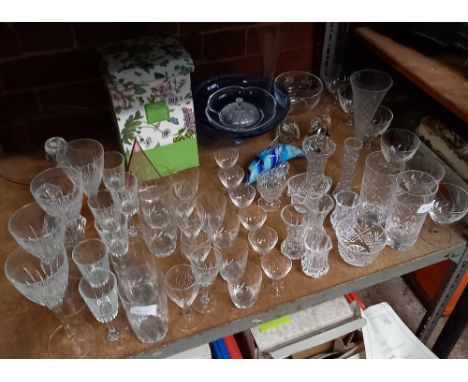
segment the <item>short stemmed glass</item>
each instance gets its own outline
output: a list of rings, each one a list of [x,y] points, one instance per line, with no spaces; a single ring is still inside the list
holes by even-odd
[[[125,171],[125,160],[124,155],[117,151],[106,151],[104,154],[104,162],[102,179],[107,189],[116,191],[121,189],[124,185]]]
[[[235,306],[240,309],[246,309],[252,307],[257,300],[261,288],[262,280],[262,271],[260,267],[253,263],[248,261],[244,272],[241,277],[233,281],[228,281],[228,290],[232,301]]]
[[[176,214],[176,219],[177,225],[181,232],[187,237],[192,238],[196,237],[205,226],[205,213],[201,203],[196,202],[194,208],[190,211],[188,210],[184,213]]]
[[[381,150],[386,160],[391,163],[401,164],[411,159],[416,153],[420,145],[420,139],[414,132],[404,129],[393,128],[386,131],[381,135]]]
[[[113,321],[117,318],[119,307],[117,280],[115,276],[111,271],[104,269],[95,269],[90,272],[89,278],[94,280],[99,279],[103,281],[98,284],[91,284],[85,276],[80,280],[79,287],[79,291],[83,299],[94,317],[98,322],[106,325],[107,329],[107,341],[114,342],[119,340],[123,341],[120,330],[116,327]]]
[[[253,186],[248,184],[242,183],[236,187],[229,190],[229,195],[232,202],[237,208],[242,209],[250,206],[255,198],[256,194],[256,190]]]
[[[281,204],[280,198],[286,187],[287,183],[287,176],[289,169],[289,163],[284,162],[270,170],[265,170],[258,175],[257,182],[257,190],[261,197],[258,201],[258,205],[263,208],[268,212],[277,210],[280,208]]]
[[[56,217],[51,216],[44,211],[37,203],[33,202],[25,205],[19,209],[9,218],[8,225],[8,229],[10,233],[21,247],[29,253],[40,258],[44,263],[67,251],[64,246],[65,232],[65,226],[62,220]]]
[[[239,151],[233,148],[221,148],[216,151],[214,155],[214,158],[216,162],[220,168],[230,168],[234,166],[236,164],[239,157]]]
[[[275,246],[278,240],[278,235],[276,231],[272,228],[267,226],[263,226],[255,231],[250,231],[248,235],[248,239],[253,249],[260,255],[264,255],[270,252]]]
[[[223,279],[228,282],[230,281],[234,281],[241,277],[245,269],[247,263],[248,255],[249,248],[247,242],[243,239],[238,237],[230,248],[226,249],[221,252],[222,262],[220,270],[220,274]]]
[[[233,167],[227,168],[219,168],[218,175],[222,185],[226,188],[229,189],[235,188],[241,184],[244,178],[245,173],[243,169],[238,165],[234,165]]]
[[[292,267],[292,260],[274,249],[272,251],[262,256],[261,261],[261,266],[264,272],[272,281],[271,287],[274,295],[278,297],[285,288],[284,282],[284,278],[288,275]]]
[[[249,231],[254,231],[258,229],[263,226],[267,218],[267,211],[261,207],[256,204],[252,204],[247,207],[240,210],[239,215],[241,222],[244,228]]]
[[[191,261],[193,255],[197,250],[197,255],[200,256],[200,250],[203,250],[205,254],[208,253],[212,245],[211,238],[206,231],[202,229],[196,236],[186,236],[182,231],[180,234],[180,246],[182,255],[189,261]]]
[[[92,287],[98,287],[107,282],[108,275],[104,272],[94,272],[94,270],[110,270],[108,246],[101,239],[87,239],[76,246],[72,253],[72,258],[82,275]]]
[[[281,242],[281,251],[283,255],[293,260],[300,259],[304,253],[304,234],[309,218],[308,212],[306,207],[302,205],[297,205],[287,204],[281,211],[280,215],[284,225],[285,225],[287,232],[287,237]]]
[[[65,242],[66,246],[75,246],[79,241],[83,240],[86,220],[80,213],[82,205],[83,193],[83,185],[81,175],[79,171],[73,168],[64,166],[66,167],[55,167],[44,170],[35,176],[32,180],[30,186],[30,190],[39,206],[50,215],[62,219],[66,227],[66,233]]]
[[[183,332],[189,332],[195,330],[198,326],[200,317],[192,311],[192,306],[199,292],[199,285],[193,273],[190,265],[184,264],[172,266],[168,271],[165,276],[168,295],[175,304],[181,308],[182,312],[178,312],[172,317],[172,321],[177,329]]]
[[[203,249],[196,249],[191,258],[192,271],[200,287],[198,297],[193,305],[196,310],[201,313],[211,313],[216,306],[216,301],[213,295],[209,292],[209,288],[214,282],[220,270],[222,259],[220,251],[212,246],[207,254]]]

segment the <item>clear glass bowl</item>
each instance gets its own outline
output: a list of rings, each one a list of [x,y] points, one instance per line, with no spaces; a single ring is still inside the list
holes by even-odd
[[[288,71],[277,76],[275,80],[288,94],[290,98],[290,107],[289,114],[299,114],[313,109],[319,103],[323,90],[323,85],[321,79],[311,73],[302,71]]]

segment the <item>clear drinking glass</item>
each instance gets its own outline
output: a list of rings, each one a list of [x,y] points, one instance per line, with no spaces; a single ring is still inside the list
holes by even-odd
[[[308,221],[309,217],[307,209],[304,205],[299,205],[287,204],[281,211],[281,219],[287,230],[287,237],[281,242],[281,251],[283,255],[293,260],[301,258],[304,253],[304,234]]]
[[[222,261],[220,270],[220,274],[223,279],[228,282],[237,280],[243,273],[245,269],[247,263],[248,255],[249,248],[247,242],[243,239],[238,237],[230,248],[226,249],[221,252]]]
[[[323,229],[324,221],[329,213],[331,212],[334,206],[334,201],[332,197],[328,195],[324,195],[319,198],[317,202],[313,199],[313,203],[309,204],[307,197],[306,200],[305,207],[307,208],[308,214],[308,221],[307,225],[308,229]]]
[[[120,205],[121,212],[125,214],[127,218],[128,224],[128,230],[130,235],[134,236],[138,234],[138,230],[135,224],[134,220],[134,216],[138,211],[139,207],[138,190],[138,178],[133,174],[128,172],[124,174],[124,181],[122,187],[113,193],[118,196],[118,200]]]
[[[333,192],[333,196],[336,196],[339,192],[344,191],[351,191],[355,175],[357,162],[361,151],[363,146],[363,142],[359,139],[354,137],[350,137],[345,139],[344,144],[344,152],[340,177],[336,186]]]
[[[157,269],[148,267],[144,266],[132,266],[126,269],[118,275],[118,289],[120,300],[124,309],[129,323],[133,331],[140,341],[144,343],[157,343],[164,339],[168,331],[169,325],[169,317],[167,301],[167,292],[163,274]]]
[[[403,164],[412,158],[417,151],[420,145],[420,140],[418,136],[410,130],[393,128],[384,132],[381,137],[381,150],[386,160],[391,163]]]
[[[83,183],[83,189],[88,197],[96,193],[99,188],[103,171],[104,163],[104,150],[102,145],[98,141],[91,139],[77,139],[67,142],[58,152],[57,157],[61,166],[70,166],[75,168],[80,171]]]
[[[442,164],[441,164],[436,160],[429,158],[416,154],[415,156],[405,163],[404,170],[416,170],[424,172],[429,174],[434,177],[439,184],[440,184],[443,179],[445,175],[445,170]]]
[[[278,240],[278,235],[276,231],[272,228],[267,226],[263,226],[255,231],[250,231],[248,235],[248,239],[253,249],[260,255],[264,255],[272,250],[275,246]]]
[[[247,207],[240,210],[239,215],[241,222],[245,229],[249,231],[254,231],[258,229],[263,226],[267,218],[267,211],[263,208],[256,204],[252,204]]]
[[[239,165],[234,165],[233,167],[227,168],[223,168],[219,169],[218,174],[220,180],[223,186],[228,189],[231,189],[241,184],[244,178],[244,170]]]
[[[87,239],[76,246],[72,253],[72,258],[80,271],[81,274],[92,287],[98,287],[107,282],[108,273],[103,272],[92,272],[95,270],[110,270],[108,247],[103,240],[97,239]]]
[[[454,223],[462,219],[468,212],[468,192],[463,188],[457,185],[448,183],[441,183],[435,198],[434,204],[429,211],[430,216],[433,221],[441,225]]]
[[[229,190],[229,195],[232,202],[237,208],[242,209],[250,206],[255,198],[256,194],[256,189],[251,185],[243,183],[236,187]]]
[[[16,241],[24,250],[46,262],[53,259],[64,252],[65,228],[63,221],[46,213],[37,203],[33,202],[25,205],[11,215],[8,222],[8,229],[10,233]]]
[[[167,209],[168,210],[175,210],[174,201],[172,195],[173,190],[172,183],[168,180],[164,178],[156,180],[156,184],[148,183],[146,182],[141,184],[138,192],[139,204],[139,209],[142,216],[146,219],[147,216],[152,214],[154,211]]]
[[[127,254],[129,243],[129,238],[127,220],[126,214],[120,213],[119,218],[114,221],[111,225],[101,225],[98,221],[94,221],[94,225],[97,232],[102,241],[104,241],[109,249],[110,255],[117,257],[123,256]]]
[[[246,309],[252,307],[257,300],[261,288],[262,280],[262,270],[255,264],[249,261],[248,261],[242,276],[236,280],[228,282],[228,290],[232,301],[235,306],[240,309]]]
[[[365,69],[354,72],[351,76],[350,81],[352,87],[353,95],[354,129],[354,136],[365,142],[370,135],[369,133],[372,129],[372,121],[375,114],[383,99],[393,83],[392,78],[384,72],[372,69]]]
[[[216,151],[214,155],[214,158],[217,164],[220,168],[230,168],[234,166],[237,162],[239,157],[239,153],[238,150],[231,148],[221,148]]]
[[[193,168],[189,168],[172,175],[173,183],[174,181],[173,188],[175,197],[179,199],[186,200],[190,199],[191,201],[195,197],[198,190],[199,182],[199,170],[198,166]]]
[[[119,199],[117,195],[114,191],[110,191],[106,189],[95,192],[92,196],[88,197],[88,206],[93,215],[94,219],[103,227],[112,227],[116,221],[120,219],[121,207]]]
[[[223,193],[213,190],[211,191],[204,191],[200,193],[197,197],[197,201],[201,204],[205,212],[206,222],[208,229],[210,234],[216,231],[216,230],[220,225],[224,218],[225,211],[227,202],[226,198]]]
[[[371,152],[367,157],[364,172],[361,184],[360,196],[363,204],[363,208],[366,212],[366,214],[372,216],[377,223],[384,226],[387,218],[389,206],[392,196],[396,186],[396,179],[398,175],[403,169],[403,164],[392,164],[386,161],[381,151]]]
[[[386,224],[386,232],[388,237],[387,244],[391,247],[403,251],[410,249],[416,242],[427,214],[433,206],[438,186],[436,179],[427,173],[413,170],[403,172],[397,176],[396,183],[396,189],[392,198]]]
[[[341,107],[343,111],[347,116],[345,126],[347,128],[353,128],[353,105],[352,88],[350,82],[347,82],[341,85],[340,85],[337,92],[338,96],[338,100]]]
[[[195,255],[203,257],[200,253],[202,250],[205,254],[208,253],[212,245],[211,238],[205,230],[201,230],[198,235],[194,236],[186,236],[182,231],[180,235],[180,239],[181,253],[187,260],[191,261],[192,257],[196,251],[199,252]]]
[[[303,140],[302,148],[307,159],[306,184],[309,185],[318,183],[322,179],[328,160],[334,153],[336,149],[336,143],[326,135],[318,134],[308,136]]]
[[[213,231],[212,236],[212,241],[214,246],[219,249],[225,249],[231,247],[234,241],[238,235],[240,224],[240,219],[236,211],[230,208],[231,209],[226,209],[223,219],[217,229]]]
[[[82,181],[80,172],[73,168],[69,167],[54,167],[45,170],[36,175],[32,180],[30,186],[30,190],[39,206],[50,215],[62,219],[67,229],[65,240],[67,246],[74,246],[80,241],[84,239],[84,231],[86,223],[86,219],[80,215],[82,205],[83,193]]]
[[[189,211],[183,214],[177,214],[176,217],[177,224],[182,233],[187,237],[196,237],[200,232],[203,228],[205,224],[205,213],[201,203],[196,202],[194,207],[191,212]]]
[[[102,178],[105,185],[107,189],[116,191],[121,189],[124,185],[125,169],[125,160],[124,155],[117,151],[105,151],[104,154],[104,162]]]
[[[281,204],[280,198],[286,187],[287,183],[287,176],[289,169],[289,163],[284,162],[270,170],[266,170],[260,173],[257,178],[257,190],[261,197],[258,201],[258,205],[266,210],[267,212],[274,211],[280,208]]]
[[[198,296],[193,306],[199,313],[208,313],[213,311],[216,306],[216,301],[213,295],[209,292],[209,288],[214,282],[219,272],[222,262],[221,252],[216,247],[211,247],[208,253],[201,256],[198,255],[200,251],[196,251],[194,255],[191,256],[191,261],[192,271],[200,287]]]
[[[380,105],[377,110],[372,120],[371,129],[369,133],[370,137],[366,143],[366,148],[371,148],[372,139],[378,137],[386,131],[390,126],[393,119],[393,114],[391,110],[386,106]]]
[[[265,274],[272,280],[271,287],[274,296],[279,296],[284,289],[285,289],[284,280],[289,273],[292,267],[292,260],[274,249],[269,253],[262,256],[261,261],[261,266]]]
[[[308,230],[306,234],[305,247],[305,252],[301,259],[301,265],[303,273],[306,275],[313,278],[319,278],[325,275],[329,269],[329,264],[328,260],[329,252],[332,248],[332,243],[330,238],[326,233],[324,229],[316,229]]]
[[[332,214],[330,218],[331,225],[335,230],[341,220],[345,219],[346,217],[355,215],[362,207],[362,202],[360,196],[356,193],[352,191],[342,191],[335,196],[336,204],[335,209]]]
[[[151,254],[157,257],[166,257],[171,255],[175,251],[177,242],[177,226],[175,220],[175,218],[169,210],[165,209],[159,209],[146,216],[139,215],[140,226],[143,237],[146,243],[147,247]]]
[[[341,221],[337,227],[336,232],[338,243],[339,253],[342,259],[349,265],[360,267],[366,266],[372,263],[378,255],[386,246],[387,236],[383,227],[376,222],[373,218],[369,218],[364,212],[355,217],[346,218]]]
[[[165,276],[167,291],[169,297],[175,304],[181,308],[182,312],[178,312],[172,317],[171,322],[173,322],[175,327],[181,331],[186,332],[195,330],[198,326],[200,317],[192,311],[192,306],[199,292],[199,286],[193,273],[190,265],[184,264],[175,265],[168,270]]]
[[[119,303],[118,300],[118,295],[117,280],[115,276],[111,271],[104,269],[95,269],[90,273],[94,273],[97,275],[91,275],[89,279],[100,279],[104,281],[98,285],[89,283],[86,278],[81,278],[79,285],[79,291],[90,311],[94,317],[99,323],[106,324],[107,328],[107,340],[111,342],[117,341],[121,338],[119,330],[113,325],[113,322],[117,316]]]

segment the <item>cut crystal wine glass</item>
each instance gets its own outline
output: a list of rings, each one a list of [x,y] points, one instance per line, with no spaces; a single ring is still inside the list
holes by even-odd
[[[218,227],[213,231],[212,236],[212,241],[214,246],[219,249],[225,249],[231,247],[238,234],[240,225],[240,219],[236,211],[232,209],[226,209],[223,219]]]
[[[289,169],[289,163],[284,162],[270,170],[265,170],[258,175],[257,182],[257,189],[261,197],[258,201],[258,205],[266,210],[267,212],[274,211],[280,208],[281,204],[280,198],[286,187],[287,183],[287,176]]]
[[[212,245],[211,238],[205,230],[201,230],[198,235],[194,236],[187,236],[181,232],[180,237],[181,254],[189,261],[191,261],[192,257],[195,253],[197,251],[196,255],[203,257],[200,252],[208,253]]]
[[[292,260],[274,249],[270,252],[261,257],[261,266],[264,272],[272,281],[271,288],[274,296],[279,296],[284,289],[285,289],[284,280],[289,273],[292,267]]]
[[[108,189],[103,189],[98,191],[88,198],[88,206],[94,218],[101,226],[106,227],[112,227],[116,221],[120,219],[121,208],[120,201],[116,193],[117,192],[106,190]]]
[[[110,224],[101,225],[98,220],[94,220],[94,226],[96,231],[101,239],[101,240],[105,242],[109,250],[110,255],[116,257],[121,257],[127,254],[129,243],[129,237],[127,219],[126,215],[121,212],[119,216],[115,221]]]
[[[108,275],[104,272],[92,272],[95,270],[110,270],[109,255],[108,248],[104,241],[97,239],[87,239],[76,246],[72,253],[72,259],[77,266],[81,274],[87,281],[91,287],[98,287],[104,284],[107,280]]]
[[[125,160],[124,155],[117,151],[105,151],[104,154],[104,161],[102,178],[105,185],[107,189],[116,191],[122,189],[124,185],[125,171]]]
[[[228,290],[232,301],[235,306],[240,309],[246,309],[252,307],[257,300],[261,288],[262,280],[262,270],[255,264],[249,261],[248,261],[244,272],[241,277],[234,281],[228,281]]]
[[[291,198],[291,204],[297,205],[301,205],[305,204],[306,197],[309,197],[309,201],[315,198],[318,202],[318,199],[329,191],[332,185],[332,180],[329,176],[323,175],[319,181],[315,183],[307,184],[306,179],[306,173],[300,173],[289,178],[288,183],[288,194]]]
[[[206,223],[208,230],[210,234],[214,233],[223,221],[227,202],[226,198],[222,192],[216,191],[203,191],[197,196],[197,200],[202,206],[205,212]]]

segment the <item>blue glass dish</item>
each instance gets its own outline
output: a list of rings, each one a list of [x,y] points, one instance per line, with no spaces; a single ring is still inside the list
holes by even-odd
[[[287,115],[290,105],[289,95],[273,80],[255,75],[230,74],[217,76],[200,83],[193,91],[193,96],[195,112],[195,116],[197,125],[213,133],[234,138],[243,138],[257,136],[273,129],[279,125]],[[264,89],[274,96],[276,103],[275,115],[270,123],[260,125],[258,129],[251,129],[244,131],[235,131],[227,129],[222,129],[210,123],[205,112],[209,96],[218,90],[229,86],[252,87],[258,87]]]

